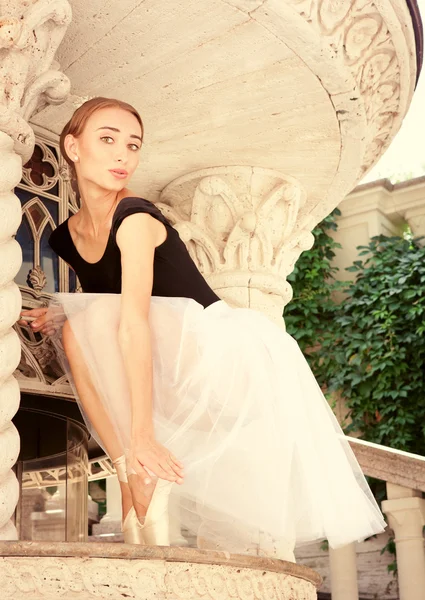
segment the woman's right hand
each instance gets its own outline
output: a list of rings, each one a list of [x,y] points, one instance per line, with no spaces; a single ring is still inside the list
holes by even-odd
[[[175,458],[170,451],[166,449],[163,445],[156,441],[152,435],[144,435],[135,440],[133,439],[131,448],[127,459],[127,463],[133,471],[143,478],[145,485],[150,484],[150,477],[147,469],[160,478],[182,484],[184,480],[183,464]]]
[[[21,316],[23,317],[27,316],[35,319],[28,321],[23,318],[18,320],[18,325],[29,325],[31,329],[35,332],[40,332],[45,335],[52,335],[56,332],[57,328],[51,319],[48,320],[47,315],[48,311],[48,307],[42,307],[38,308],[26,310],[21,311]]]

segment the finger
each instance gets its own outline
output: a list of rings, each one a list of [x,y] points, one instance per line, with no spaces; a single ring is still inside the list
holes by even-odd
[[[146,467],[151,471],[158,477],[169,481],[175,481],[176,477],[168,474],[162,467],[158,462],[146,464],[142,465],[138,460],[138,467],[144,470],[145,470],[144,467]],[[135,468],[136,472],[137,472],[136,466]],[[147,484],[145,480],[146,486]]]
[[[174,455],[170,454],[170,457],[174,464],[181,468],[182,470],[184,467],[184,466]]]
[[[176,475],[180,478],[184,477],[184,473],[183,469],[177,466],[172,462],[171,458],[168,458],[168,464],[169,466]]]
[[[177,482],[178,484],[182,484],[184,481],[183,474],[177,472],[169,467],[166,470],[166,471],[169,477],[168,480],[171,481]]]
[[[167,480],[172,482],[176,481],[176,476],[171,470],[169,471],[165,469],[164,468],[161,464],[157,464],[156,467],[157,468],[149,467],[159,478]]]
[[[179,473],[181,474],[175,472],[175,481],[180,484],[182,484],[184,481],[184,474]]]
[[[165,470],[171,474],[174,473],[174,469],[168,458],[168,456],[162,456],[158,457],[158,464]]]
[[[175,468],[173,471],[174,476],[175,480],[178,484],[182,484],[184,481],[184,474],[182,470],[180,469]]]
[[[175,473],[180,477],[184,477],[185,473],[184,474],[184,469],[180,469],[180,467],[178,467],[171,465],[174,472]]]
[[[55,333],[55,329],[50,327],[43,327],[45,328],[41,329],[41,333],[44,335],[50,336],[54,334]]]
[[[32,328],[37,331],[41,329],[47,325],[51,324],[51,321],[47,319],[45,315],[43,315],[36,320],[31,323],[30,324],[31,328]]]
[[[178,477],[178,475],[170,468],[168,464],[164,462],[165,463],[163,463],[159,465],[167,475],[167,480],[171,481],[175,481]]]
[[[151,482],[151,478],[145,469],[140,465],[139,461],[135,460],[132,466],[137,475],[142,478],[143,482],[145,485],[149,485]]]
[[[20,314],[23,315],[27,315],[37,317],[41,317],[39,316],[45,315],[49,308],[45,307],[41,307],[39,308],[22,310]]]

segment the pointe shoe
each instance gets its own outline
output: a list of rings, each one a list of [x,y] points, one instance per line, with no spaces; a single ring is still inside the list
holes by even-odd
[[[146,544],[143,533],[143,527],[140,522],[135,511],[134,506],[132,506],[126,517],[123,522],[122,526],[122,530],[124,537],[124,542],[131,544],[145,545]]]
[[[133,505],[122,523],[122,531],[125,543],[142,545],[145,543],[143,538],[142,527],[137,517],[134,507]],[[128,483],[125,460],[125,455],[118,457],[115,461],[112,461],[116,470],[116,473],[119,481],[123,483]]]
[[[142,527],[143,536],[145,544],[149,545],[170,546],[169,500],[171,489],[174,483],[163,479],[158,479]]]
[[[172,482],[158,478],[146,515],[142,523],[137,515],[134,506],[132,506],[123,523],[122,528],[125,543],[167,546],[170,546],[169,503],[169,499],[172,486],[174,482]],[[118,479],[124,483],[128,483],[126,463],[124,455],[113,461],[117,473]],[[137,474],[133,470],[131,474]]]

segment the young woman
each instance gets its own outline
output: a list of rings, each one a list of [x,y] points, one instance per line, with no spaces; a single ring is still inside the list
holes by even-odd
[[[116,465],[122,492],[125,540],[139,543],[171,544],[168,514],[202,547],[291,558],[295,544],[326,538],[333,548],[383,531],[385,523],[352,452],[294,339],[255,310],[232,308],[218,298],[197,269],[175,229],[153,204],[135,195],[126,188],[138,164],[143,135],[143,122],[134,108],[118,100],[95,98],[79,107],[61,134],[61,150],[78,184],[82,208],[54,230],[49,242],[54,251],[74,269],[85,293],[56,295],[51,308],[23,311],[23,317],[37,317],[30,327],[47,334],[55,333],[58,312],[67,316],[59,331],[64,351],[65,365],[88,426]]]

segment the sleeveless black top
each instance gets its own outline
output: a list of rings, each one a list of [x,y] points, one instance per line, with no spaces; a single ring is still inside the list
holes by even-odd
[[[84,292],[91,293],[121,293],[121,253],[116,241],[116,234],[121,223],[128,216],[135,213],[147,213],[164,224],[167,231],[167,239],[156,248],[154,258],[154,271],[152,296],[179,297],[191,298],[206,307],[220,299],[209,286],[195,265],[178,233],[155,205],[145,199],[134,197],[126,197],[119,202],[113,216],[112,225],[105,252],[99,261],[95,263],[89,263],[80,256],[72,240],[69,230],[68,219],[56,228],[49,237],[49,244],[53,250],[57,254],[75,270]]]

